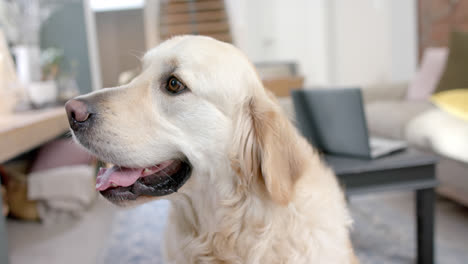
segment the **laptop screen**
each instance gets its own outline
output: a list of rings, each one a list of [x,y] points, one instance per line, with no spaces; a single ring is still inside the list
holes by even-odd
[[[366,157],[370,157],[370,151],[367,127],[363,106],[361,92],[359,88],[328,88],[326,89],[312,89],[296,90],[292,92],[292,96],[296,113],[297,125],[299,129],[312,145],[326,153]]]

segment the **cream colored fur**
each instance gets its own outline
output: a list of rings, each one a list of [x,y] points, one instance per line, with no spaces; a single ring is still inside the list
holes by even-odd
[[[334,264],[357,263],[350,243],[348,230],[351,223],[343,196],[332,171],[322,163],[318,155],[283,114],[275,98],[266,91],[258,77],[254,68],[244,55],[231,45],[207,37],[183,36],[166,41],[145,55],[142,74],[129,84],[118,88],[107,89],[80,97],[94,104],[98,112],[94,137],[85,139],[76,137],[78,141],[103,160],[127,167],[147,167],[184,154],[193,166],[192,176],[177,193],[166,196],[172,203],[165,236],[164,251],[167,263],[240,263],[244,264],[267,263],[315,263]],[[176,76],[191,90],[175,97],[163,92],[163,88],[168,73]],[[157,198],[143,197],[137,202],[144,202]]]

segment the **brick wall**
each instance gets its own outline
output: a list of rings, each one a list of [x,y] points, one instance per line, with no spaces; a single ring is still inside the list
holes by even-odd
[[[437,46],[447,46],[449,41],[450,32],[454,30],[464,31],[468,32],[468,0],[418,0],[419,37],[419,52],[420,56],[426,47]]]

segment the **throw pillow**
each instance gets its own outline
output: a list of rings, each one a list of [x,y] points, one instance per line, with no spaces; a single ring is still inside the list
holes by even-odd
[[[442,76],[438,86],[435,92],[439,92],[447,90],[456,89],[463,87],[468,87],[468,76],[467,72],[468,66],[468,33],[458,32],[452,32],[449,48],[449,53],[447,61],[445,70]]]
[[[448,55],[448,48],[444,47],[430,47],[432,48],[427,48],[424,52],[422,61],[419,69],[414,78],[410,84],[408,88],[407,95],[407,100],[425,100],[429,99],[431,95],[435,90],[440,80],[445,67]]]
[[[432,96],[431,100],[435,105],[444,110],[464,120],[468,121],[468,89],[453,89],[455,90],[444,91],[436,94]]]

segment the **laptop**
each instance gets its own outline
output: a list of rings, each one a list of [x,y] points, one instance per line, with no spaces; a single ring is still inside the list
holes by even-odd
[[[403,141],[381,138],[369,137],[367,124],[363,107],[363,102],[360,88],[330,88],[326,89],[293,90],[292,93],[298,128],[313,146],[326,153],[338,155],[343,155],[374,159],[407,148],[407,143]]]

